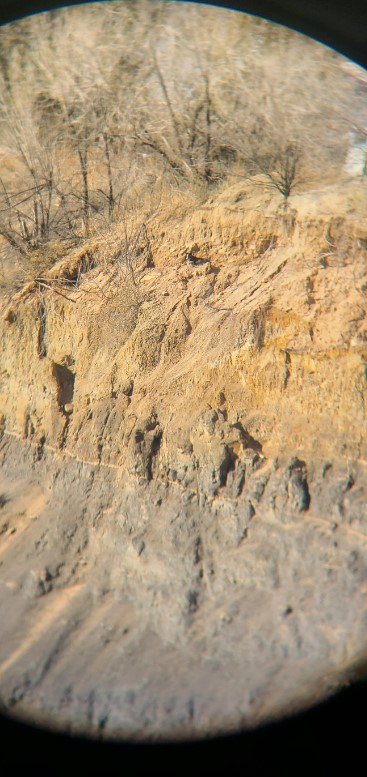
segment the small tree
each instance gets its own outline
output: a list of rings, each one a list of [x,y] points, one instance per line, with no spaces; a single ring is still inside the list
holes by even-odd
[[[288,143],[285,147],[274,151],[268,158],[258,160],[254,160],[260,172],[266,176],[267,182],[265,185],[276,190],[283,198],[281,207],[285,211],[287,210],[289,197],[294,189],[301,180],[300,173],[301,159],[302,159],[300,150],[296,143]]]

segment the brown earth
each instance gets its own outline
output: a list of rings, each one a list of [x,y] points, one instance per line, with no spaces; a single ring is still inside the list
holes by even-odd
[[[365,398],[367,377],[366,262],[367,232],[364,217],[367,195],[363,184],[349,182],[295,195],[286,215],[279,210],[279,200],[260,186],[233,186],[201,206],[185,199],[151,216],[140,236],[133,267],[127,261],[125,224],[95,239],[24,288],[2,312],[0,406],[2,416],[0,538],[0,687],[3,707],[16,713],[88,733],[137,738],[194,736],[242,727],[309,705],[340,686],[364,664],[367,633],[367,444]],[[201,259],[195,267],[185,260],[187,250]]]

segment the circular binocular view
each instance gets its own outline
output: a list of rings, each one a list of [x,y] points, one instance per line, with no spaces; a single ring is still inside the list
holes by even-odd
[[[19,20],[0,28],[0,704],[4,713],[56,729],[125,740],[187,739],[252,728],[311,706],[364,672],[367,661],[367,453],[366,401],[367,371],[367,74],[363,69],[322,44],[257,17],[199,4],[133,0],[62,8]]]

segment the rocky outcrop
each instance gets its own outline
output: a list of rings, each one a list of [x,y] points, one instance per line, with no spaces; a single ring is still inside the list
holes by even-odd
[[[367,436],[366,431],[367,335],[365,309],[367,236],[362,222],[348,214],[310,216],[298,201],[298,213],[283,219],[269,200],[261,214],[236,208],[238,190],[178,219],[173,230],[160,214],[150,224],[151,261],[136,268],[134,278],[101,258],[98,241],[52,268],[47,289],[31,284],[4,310],[1,337],[1,411],[2,501],[0,505],[0,617],[5,626],[0,659],[0,687],[3,704],[23,714],[52,717],[53,724],[132,737],[193,735],[247,725],[315,701],[336,687],[365,645]],[[196,242],[204,263],[191,267],[184,255]]]

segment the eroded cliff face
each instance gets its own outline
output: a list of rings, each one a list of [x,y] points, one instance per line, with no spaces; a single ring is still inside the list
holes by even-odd
[[[2,475],[4,486],[1,581],[4,595],[0,674],[2,703],[28,715],[51,714],[53,723],[139,737],[192,735],[254,723],[319,698],[337,685],[350,664],[362,653],[366,638],[365,593],[367,574],[366,472],[367,450],[365,399],[367,379],[366,263],[367,229],[345,193],[336,204],[328,190],[295,198],[291,212],[280,214],[272,197],[261,197],[258,208],[250,189],[236,187],[204,205],[154,215],[147,224],[133,269],[119,260],[124,231],[98,239],[56,265],[41,281],[29,284],[4,312],[1,336]],[[185,257],[188,251],[200,260],[192,266]]]

